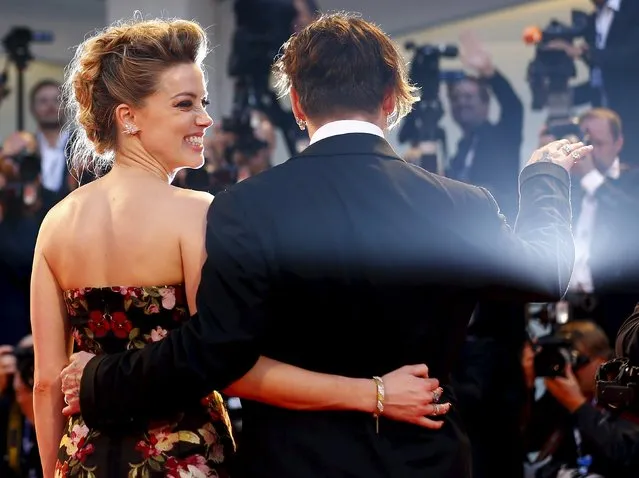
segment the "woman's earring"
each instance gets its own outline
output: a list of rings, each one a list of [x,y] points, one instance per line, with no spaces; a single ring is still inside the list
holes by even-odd
[[[125,123],[123,133],[129,135],[133,135],[137,133],[139,131],[137,127],[136,127],[130,123]]]
[[[306,129],[306,123],[305,121],[301,119],[297,119],[297,124],[300,129],[302,131]]]

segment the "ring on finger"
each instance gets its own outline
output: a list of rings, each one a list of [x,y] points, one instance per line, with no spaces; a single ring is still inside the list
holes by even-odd
[[[439,415],[439,411],[440,405],[438,404],[434,404],[434,408],[433,415]]]
[[[443,391],[439,386],[433,393],[433,401],[436,402],[440,399]]]
[[[561,149],[566,155],[568,155],[572,152],[572,148],[571,145],[567,144],[566,144],[562,146]]]
[[[571,155],[573,159],[577,160],[580,159],[581,156],[579,152],[577,151],[573,151]]]

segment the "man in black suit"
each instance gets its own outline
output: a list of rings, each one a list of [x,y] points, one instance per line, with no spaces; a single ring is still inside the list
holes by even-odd
[[[522,102],[507,79],[495,66],[488,51],[471,31],[460,36],[461,53],[460,57],[464,66],[477,72],[477,76],[469,76],[448,84],[448,93],[452,116],[461,129],[462,134],[455,154],[452,158],[446,175],[454,179],[487,188],[499,203],[501,210],[510,222],[516,218],[518,197],[517,180],[520,169],[520,150],[521,146],[524,114]],[[500,114],[498,120],[494,123],[489,120],[489,111],[491,92],[499,106]]]
[[[567,297],[573,306],[573,318],[593,319],[603,328],[611,342],[615,339],[619,326],[632,311],[639,298],[639,252],[636,239],[639,234],[639,170],[620,161],[619,155],[625,142],[621,119],[614,111],[602,107],[586,111],[578,120],[584,135],[593,146],[593,152],[587,155],[571,170],[572,182],[573,229],[575,239],[576,255],[574,270]]]
[[[56,80],[46,79],[39,82],[31,89],[29,97],[30,110],[38,126],[36,134],[40,164],[41,197],[44,214],[67,195],[76,184],[68,172],[66,159],[68,155],[70,133],[64,130],[64,116],[60,105],[61,86]]]
[[[223,389],[247,373],[261,354],[316,371],[356,377],[375,377],[399,365],[423,361],[444,386],[444,400],[455,401],[448,378],[465,336],[468,319],[479,297],[515,296],[525,300],[556,298],[564,293],[573,263],[568,168],[590,148],[558,141],[536,152],[521,175],[521,209],[516,233],[506,225],[488,191],[434,175],[401,160],[382,136],[384,127],[406,114],[414,100],[400,52],[380,29],[356,17],[337,14],[324,16],[287,42],[277,65],[282,85],[289,91],[299,127],[308,128],[311,143],[305,151],[285,163],[235,185],[216,197],[208,215],[207,254],[198,295],[198,315],[176,332],[142,350],[93,358],[77,354],[61,376],[67,402],[77,401],[74,383],[86,363],[80,389],[80,409],[88,426],[125,428],[180,410],[214,388]],[[445,425],[437,431],[388,420],[383,415],[383,397],[379,384],[378,420],[364,413],[291,411],[248,400],[243,401],[242,447],[236,477],[400,477],[467,478],[470,473],[468,441],[456,408],[442,418]]]

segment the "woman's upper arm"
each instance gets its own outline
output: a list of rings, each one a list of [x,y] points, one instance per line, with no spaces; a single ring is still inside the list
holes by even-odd
[[[31,280],[30,305],[32,333],[34,342],[35,362],[35,381],[45,387],[48,383],[56,381],[61,370],[67,363],[71,351],[70,330],[66,314],[62,291],[46,258],[45,251],[50,240],[50,229],[47,225],[45,220],[38,236],[34,256]]]
[[[187,301],[190,314],[194,314],[197,312],[196,301],[196,296],[201,276],[201,270],[206,258],[205,238],[207,217],[207,211],[214,197],[206,193],[195,194],[195,200],[188,206],[188,220],[186,226],[182,231],[182,235],[180,239],[180,246]]]

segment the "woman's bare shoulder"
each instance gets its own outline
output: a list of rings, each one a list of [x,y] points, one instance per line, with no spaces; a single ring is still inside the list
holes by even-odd
[[[214,196],[207,192],[176,187],[172,188],[176,206],[183,208],[183,207],[190,208],[194,208],[199,211],[203,210],[206,212],[213,200]]]
[[[78,188],[70,193],[51,208],[46,214],[40,226],[38,240],[44,246],[48,241],[55,241],[56,234],[66,231],[69,223],[75,213],[84,203],[87,189]],[[82,188],[89,188],[88,184]]]

